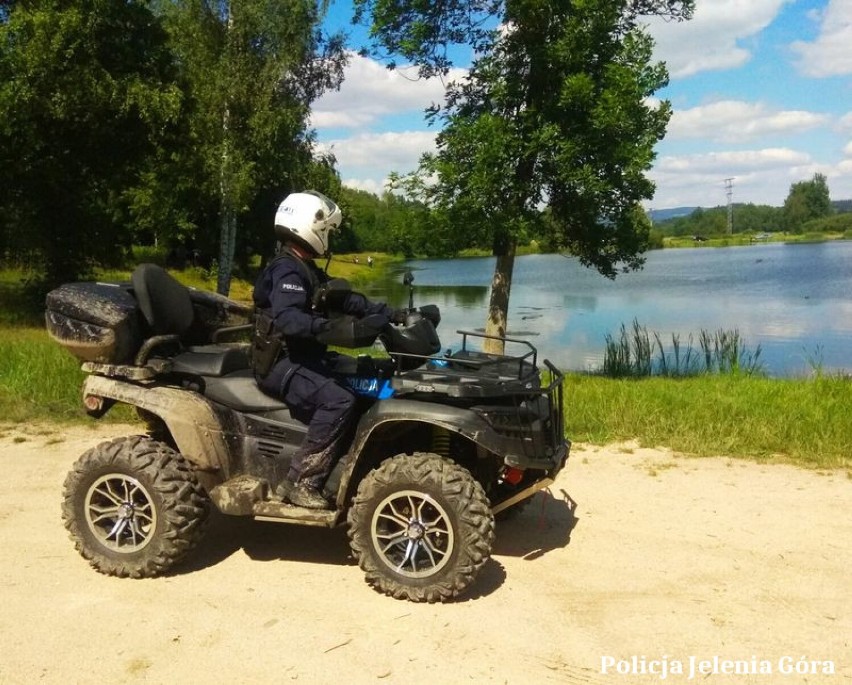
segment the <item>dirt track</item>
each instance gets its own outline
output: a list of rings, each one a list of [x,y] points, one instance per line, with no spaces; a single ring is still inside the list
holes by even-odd
[[[500,525],[493,556],[468,596],[451,605],[416,605],[386,598],[369,589],[349,555],[345,533],[217,516],[202,547],[170,577],[142,581],[121,580],[98,575],[75,552],[59,519],[61,486],[69,466],[85,448],[130,429],[114,426],[97,429],[3,429],[0,446],[5,473],[0,481],[0,683],[431,683],[838,683],[852,683],[852,481],[845,471],[823,475],[783,466],[763,466],[727,459],[688,460],[660,451],[624,448],[578,448],[550,494],[540,494],[517,519]],[[690,660],[740,660],[750,671],[771,669],[772,673],[689,674]],[[818,662],[815,675],[794,672],[801,657]],[[684,674],[639,674],[643,666],[659,671],[663,661]],[[602,672],[608,656],[616,663]],[[836,674],[824,675],[830,661]]]

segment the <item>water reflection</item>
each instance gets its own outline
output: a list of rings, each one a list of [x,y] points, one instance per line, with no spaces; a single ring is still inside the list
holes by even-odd
[[[768,372],[778,376],[808,373],[811,361],[818,361],[828,370],[852,370],[852,241],[815,244],[764,244],[751,247],[665,250],[649,253],[645,269],[611,281],[560,255],[532,255],[516,259],[509,316],[509,335],[530,338],[543,354],[564,368],[587,370],[602,363],[605,335],[617,335],[621,325],[636,319],[667,342],[677,334],[683,343],[703,330],[738,329],[750,350],[762,346],[761,358]],[[442,310],[440,333],[445,347],[454,345],[456,329],[475,330],[484,327],[494,258],[418,260],[406,264],[415,274],[415,304],[436,303]],[[398,306],[408,304],[408,289],[402,286],[400,274],[392,274],[387,281],[369,292]]]

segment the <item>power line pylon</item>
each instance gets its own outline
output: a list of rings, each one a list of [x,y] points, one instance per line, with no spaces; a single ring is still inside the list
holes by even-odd
[[[727,199],[727,233],[732,236],[733,230],[733,205],[732,201],[733,195],[733,185],[734,177],[725,179],[725,187]]]

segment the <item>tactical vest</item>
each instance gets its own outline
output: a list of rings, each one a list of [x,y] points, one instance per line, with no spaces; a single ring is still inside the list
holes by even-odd
[[[250,357],[255,376],[261,378],[268,374],[279,359],[287,355],[288,351],[287,346],[283,333],[275,327],[273,318],[270,310],[257,307],[255,311],[254,325]],[[305,262],[288,248],[284,247],[279,250],[276,256],[267,266],[264,273],[272,269],[277,262],[286,259],[292,259],[296,264],[303,278],[310,283],[311,291],[311,310],[315,309],[315,296],[320,290],[320,285],[328,280],[327,275],[312,263]],[[270,299],[272,293],[266,293],[266,300]]]

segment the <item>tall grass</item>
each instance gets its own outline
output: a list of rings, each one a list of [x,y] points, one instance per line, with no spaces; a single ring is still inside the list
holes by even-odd
[[[12,332],[4,329],[0,344],[0,417],[4,421],[20,422],[34,420],[66,420],[83,416],[80,388],[84,376],[77,361],[48,337],[44,330],[20,328]]]
[[[825,376],[808,379],[778,379],[741,375],[706,375],[679,379],[656,377],[633,379],[613,379],[587,374],[571,374],[565,380],[566,433],[571,440],[600,444],[623,440],[637,440],[646,447],[664,446],[679,452],[701,456],[726,455],[764,461],[788,462],[812,468],[852,467],[852,381],[841,376]]]
[[[655,375],[670,377],[681,377],[705,374],[761,374],[763,370],[760,360],[761,350],[759,344],[753,352],[747,348],[737,330],[718,330],[712,333],[702,329],[698,335],[697,350],[691,333],[684,344],[678,334],[672,334],[670,346],[665,345],[658,332],[651,333],[634,319],[629,330],[622,323],[617,339],[608,333],[605,337],[605,355],[601,372],[610,378],[644,377]]]

